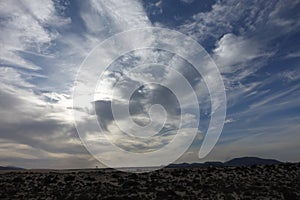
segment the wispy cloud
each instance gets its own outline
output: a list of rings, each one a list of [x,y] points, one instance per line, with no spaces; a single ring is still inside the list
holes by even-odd
[[[7,152],[13,152],[13,146],[20,147],[15,154],[8,157],[1,154],[1,161],[9,165],[16,165],[28,167],[53,167],[57,168],[77,166],[87,167],[96,163],[87,152],[79,140],[74,126],[71,111],[72,103],[71,96],[73,80],[76,74],[76,70],[87,53],[97,44],[113,34],[130,28],[150,25],[140,3],[136,1],[129,3],[125,1],[113,1],[107,2],[95,1],[66,4],[62,1],[53,1],[49,0],[41,2],[27,1],[0,2],[1,34],[0,39],[1,45],[0,62],[1,68],[0,73],[1,79],[0,83],[1,89],[0,112],[2,117],[0,122],[1,126],[1,141],[0,148]],[[79,10],[72,14],[75,5]],[[57,165],[50,164],[55,160]],[[59,160],[66,160],[63,164]],[[78,164],[84,160],[83,164]],[[78,25],[80,21],[84,22]]]
[[[299,28],[299,23],[296,17],[290,17],[298,15],[294,7],[300,3],[290,1],[290,5],[286,5],[286,1],[268,2],[259,1],[245,2],[240,2],[232,0],[224,2],[218,1],[213,5],[209,11],[201,11],[179,25],[181,31],[188,34],[196,39],[210,51],[222,74],[226,88],[228,107],[228,119],[235,119],[235,121],[228,120],[223,132],[222,141],[232,137],[252,137],[259,138],[256,133],[264,132],[264,138],[272,137],[272,132],[278,129],[282,126],[289,126],[294,127],[296,121],[277,121],[274,125],[274,129],[268,133],[264,128],[264,124],[270,123],[281,118],[288,119],[298,114],[288,111],[284,114],[281,114],[286,110],[298,109],[299,104],[294,100],[299,98],[298,75],[296,68],[299,64],[296,60],[289,61],[289,66],[284,66],[287,64],[281,64],[281,55],[290,50],[283,47],[282,38],[285,41],[294,40],[294,36]],[[249,147],[239,155],[247,154],[256,155],[262,155],[268,150],[259,147],[257,151]],[[286,59],[297,59],[297,50],[292,53],[287,54]],[[253,132],[246,131],[247,127],[253,126],[256,124],[262,124]],[[295,144],[291,149],[282,152],[281,157],[289,151],[295,152],[298,148]],[[216,156],[223,153],[218,146],[212,155]],[[230,142],[222,145],[222,148],[226,148],[232,144]],[[292,160],[298,158],[291,156],[286,156],[286,159]],[[270,145],[276,153],[276,143]],[[240,156],[231,151],[228,155]],[[281,70],[275,70],[276,66]],[[280,134],[284,135],[284,129]],[[272,157],[269,151],[268,156]],[[243,148],[240,146],[235,149]],[[288,144],[288,140],[284,141]]]
[[[87,167],[95,165],[95,160],[90,157],[80,142],[73,125],[71,112],[73,83],[79,65],[95,45],[116,33],[134,28],[148,27],[153,25],[140,1],[103,1],[99,0],[85,1],[20,1],[0,1],[0,22],[1,26],[0,43],[0,113],[1,117],[0,124],[0,152],[14,152],[9,156],[5,153],[0,153],[1,165],[16,165],[28,167]],[[299,73],[297,60],[299,56],[299,51],[282,49],[286,43],[291,46],[289,38],[296,34],[300,25],[296,14],[298,1],[242,1],[230,0],[228,1],[218,1],[207,11],[194,14],[191,18],[182,20],[177,27],[168,27],[187,34],[199,41],[212,55],[222,72],[228,99],[228,116],[224,132],[219,145],[208,159],[225,159],[242,155],[257,155],[295,160],[299,148],[296,142],[299,135],[297,131],[299,120],[294,112],[282,113],[299,108]],[[131,55],[124,56],[122,62],[127,59],[130,65],[161,61],[165,65],[173,64],[190,82],[197,93],[204,116],[196,142],[198,148],[203,136],[211,110],[207,88],[204,82],[186,62],[179,60],[170,53],[155,51],[137,51]],[[143,93],[153,88],[143,87],[134,102],[133,119],[140,124],[147,124],[149,119],[147,113],[153,96],[159,97],[159,102],[169,108],[168,113],[174,121],[168,121],[165,128],[176,129],[176,116],[171,108],[177,107],[175,102],[164,96],[167,91],[153,86],[155,91]],[[104,74],[105,83],[98,98],[98,107],[110,98],[109,93],[113,85],[121,75],[137,82],[161,77],[163,81],[174,81],[175,75],[167,71],[131,72],[130,67],[126,68],[115,62],[115,67],[121,71]],[[105,118],[106,127],[116,133],[114,139],[128,148],[137,149],[157,148],[172,139],[173,132],[152,142],[146,141],[133,142],[123,137],[110,118],[109,112],[103,108],[99,117]],[[162,0],[153,5],[157,14],[163,13]],[[186,115],[183,120],[186,125],[194,120],[194,116]],[[194,4],[189,0],[181,0],[185,6]],[[112,154],[103,148],[103,153],[109,158]],[[170,42],[180,45],[180,41],[169,38]],[[157,115],[155,119],[159,124],[161,117]],[[120,103],[123,94],[119,91]],[[136,57],[140,62],[132,62]],[[137,104],[146,104],[141,108]],[[274,122],[272,127],[266,124]],[[256,125],[256,129],[248,129]],[[158,25],[166,26],[162,22]],[[277,157],[271,153],[276,152]],[[186,95],[187,100],[191,97]]]

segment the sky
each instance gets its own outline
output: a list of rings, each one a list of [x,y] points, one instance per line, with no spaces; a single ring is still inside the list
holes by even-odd
[[[132,141],[125,137],[113,121],[109,92],[116,82],[125,77],[125,83],[132,81],[136,83],[153,78],[158,79],[165,83],[177,82],[176,76],[170,69],[152,65],[141,65],[145,63],[158,62],[165,65],[173,63],[178,71],[188,80],[201,103],[199,112],[200,121],[198,130],[192,144],[176,162],[224,161],[243,156],[254,156],[292,162],[300,162],[300,47],[300,2],[293,0],[264,1],[260,0],[246,1],[230,0],[226,1],[166,0],[153,1],[147,0],[109,0],[90,0],[86,1],[50,0],[37,1],[29,0],[0,1],[0,165],[30,168],[85,168],[103,165],[89,153],[81,141],[75,126],[73,112],[73,100],[74,84],[79,69],[84,60],[96,46],[115,34],[138,28],[157,27],[178,31],[194,39],[207,51],[219,69],[225,87],[227,112],[224,128],[216,145],[204,159],[198,159],[198,152],[205,136],[214,105],[203,80],[187,62],[167,51],[143,49],[131,52],[114,60],[102,77],[98,89],[98,96],[94,99],[95,111],[94,115],[106,132],[112,133],[111,138],[117,146],[137,152],[153,151],[170,142],[178,128],[179,113],[178,108],[178,101],[172,92],[161,85],[149,84],[141,87],[132,95],[129,110],[135,123],[147,126],[150,119],[147,112],[152,104],[161,104],[165,109],[165,114],[153,113],[155,125],[159,126],[165,116],[168,116],[160,133],[164,135],[151,140]],[[184,115],[182,124],[189,128],[189,124],[196,120],[194,115]],[[122,155],[116,156],[104,148],[102,154],[113,160],[122,160]],[[120,88],[116,99],[121,103],[126,93]],[[112,51],[108,48],[98,59],[104,59],[106,55],[110,55]],[[180,42],[172,39],[171,42],[180,48]],[[132,71],[137,65],[142,66],[138,71]],[[88,126],[87,122],[81,120],[82,126]],[[121,119],[120,123],[127,124],[126,119]],[[131,45],[124,42],[122,47]]]

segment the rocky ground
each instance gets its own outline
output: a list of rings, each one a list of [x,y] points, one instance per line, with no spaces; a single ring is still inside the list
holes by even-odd
[[[137,174],[112,171],[95,170],[85,171],[30,171],[0,172],[0,199],[82,199],[86,200],[91,199],[194,199],[289,199],[293,200],[300,199],[300,163],[296,164],[284,164],[264,166],[238,167],[215,167],[184,169],[162,169],[154,172]]]

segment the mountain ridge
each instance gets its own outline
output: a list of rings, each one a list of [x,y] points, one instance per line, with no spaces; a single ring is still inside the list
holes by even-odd
[[[17,167],[13,166],[0,166],[0,170],[24,170],[24,168]]]
[[[202,163],[185,163],[171,164],[165,167],[168,168],[188,168],[207,167],[218,167],[237,166],[245,166],[262,165],[266,165],[279,164],[283,163],[283,162],[273,159],[268,159],[256,157],[237,157],[239,158],[234,158],[230,160],[225,162],[215,161],[210,161]],[[12,166],[0,166],[0,170],[26,170],[23,168]]]
[[[228,161],[224,162],[214,161],[210,161],[202,163],[187,163],[171,164],[166,167],[169,168],[184,168],[203,167],[207,167],[211,166],[216,167],[235,166],[245,166],[262,165],[266,165],[279,164],[284,163],[275,159],[268,159],[256,157],[237,157],[239,158],[234,158]]]

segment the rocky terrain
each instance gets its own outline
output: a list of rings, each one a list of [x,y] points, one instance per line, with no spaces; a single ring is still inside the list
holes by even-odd
[[[20,171],[1,171],[0,176],[0,199],[104,199],[289,199],[293,200],[300,199],[300,163],[290,164],[262,165],[238,167],[234,166],[230,166],[194,168],[167,168],[147,173],[139,173],[139,174],[114,171],[97,170],[49,171],[26,170]]]

